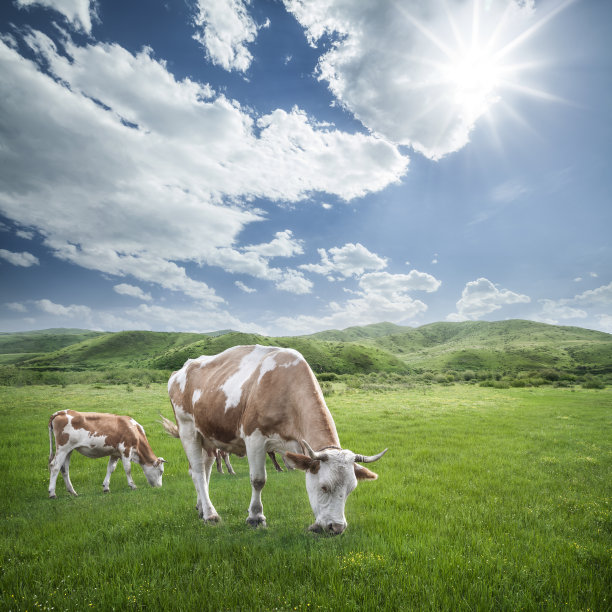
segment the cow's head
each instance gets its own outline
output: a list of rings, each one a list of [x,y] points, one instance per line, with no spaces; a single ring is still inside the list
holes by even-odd
[[[162,478],[164,471],[164,465],[167,461],[160,457],[151,464],[143,464],[142,467],[147,480],[152,487],[162,487]]]
[[[344,514],[344,510],[347,497],[355,488],[360,480],[374,480],[379,476],[356,462],[368,463],[376,461],[384,455],[387,449],[376,455],[368,456],[358,455],[349,450],[333,448],[315,452],[306,441],[302,441],[309,455],[287,452],[286,456],[296,467],[305,471],[306,475],[306,486],[310,502],[315,518],[315,523],[308,528],[312,531],[328,533],[334,535],[340,534],[345,530],[347,523]]]

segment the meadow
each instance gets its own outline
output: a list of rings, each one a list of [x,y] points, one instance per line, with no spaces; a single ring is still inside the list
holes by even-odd
[[[212,474],[211,497],[223,521],[217,525],[203,525],[196,515],[195,495],[180,442],[167,436],[156,422],[160,413],[172,416],[164,384],[140,386],[94,385],[0,387],[0,512],[3,527],[0,539],[0,610],[584,610],[612,610],[611,532],[612,390],[570,389],[546,387],[498,389],[466,385],[434,385],[410,389],[338,392],[327,397],[343,446],[367,455],[388,447],[390,452],[371,468],[379,474],[378,481],[361,483],[346,503],[348,530],[340,537],[325,537],[306,532],[312,517],[301,471],[276,473],[268,463],[268,481],[262,495],[269,528],[253,530],[245,524],[250,488],[246,459],[232,458],[236,476]],[[101,493],[107,462],[73,455],[70,474],[79,497],[70,497],[59,477],[56,501],[47,499],[48,416],[64,408],[130,414],[144,426],[154,451],[168,460],[162,489],[150,489],[139,466],[132,468],[138,490],[130,491],[120,465],[112,476],[110,494]]]

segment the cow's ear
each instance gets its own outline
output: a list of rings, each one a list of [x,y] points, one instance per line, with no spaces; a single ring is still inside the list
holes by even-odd
[[[305,455],[291,452],[286,452],[285,457],[297,468],[306,471],[310,471],[313,473],[317,473],[319,469],[320,465],[320,461],[312,459],[312,458]]]
[[[355,475],[358,480],[375,480],[378,478],[377,474],[362,466],[358,464],[354,463],[354,467]]]

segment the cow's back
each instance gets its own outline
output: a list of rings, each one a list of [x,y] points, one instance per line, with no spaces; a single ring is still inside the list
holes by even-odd
[[[318,384],[308,365],[300,353],[291,349],[255,345],[233,347],[216,356],[206,356],[186,362],[182,369],[172,375],[169,382],[169,395],[176,410],[191,415],[198,429],[205,438],[230,445],[242,437],[250,435],[256,430],[267,436],[277,434],[286,439],[297,439],[306,428],[302,422],[305,418],[311,427],[314,419],[319,430],[336,432],[326,407]]]

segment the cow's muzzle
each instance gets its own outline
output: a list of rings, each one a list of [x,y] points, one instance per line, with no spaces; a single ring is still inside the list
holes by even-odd
[[[337,523],[331,522],[324,526],[317,523],[310,525],[309,530],[315,533],[330,535],[339,535],[343,533],[346,528],[346,523]]]

